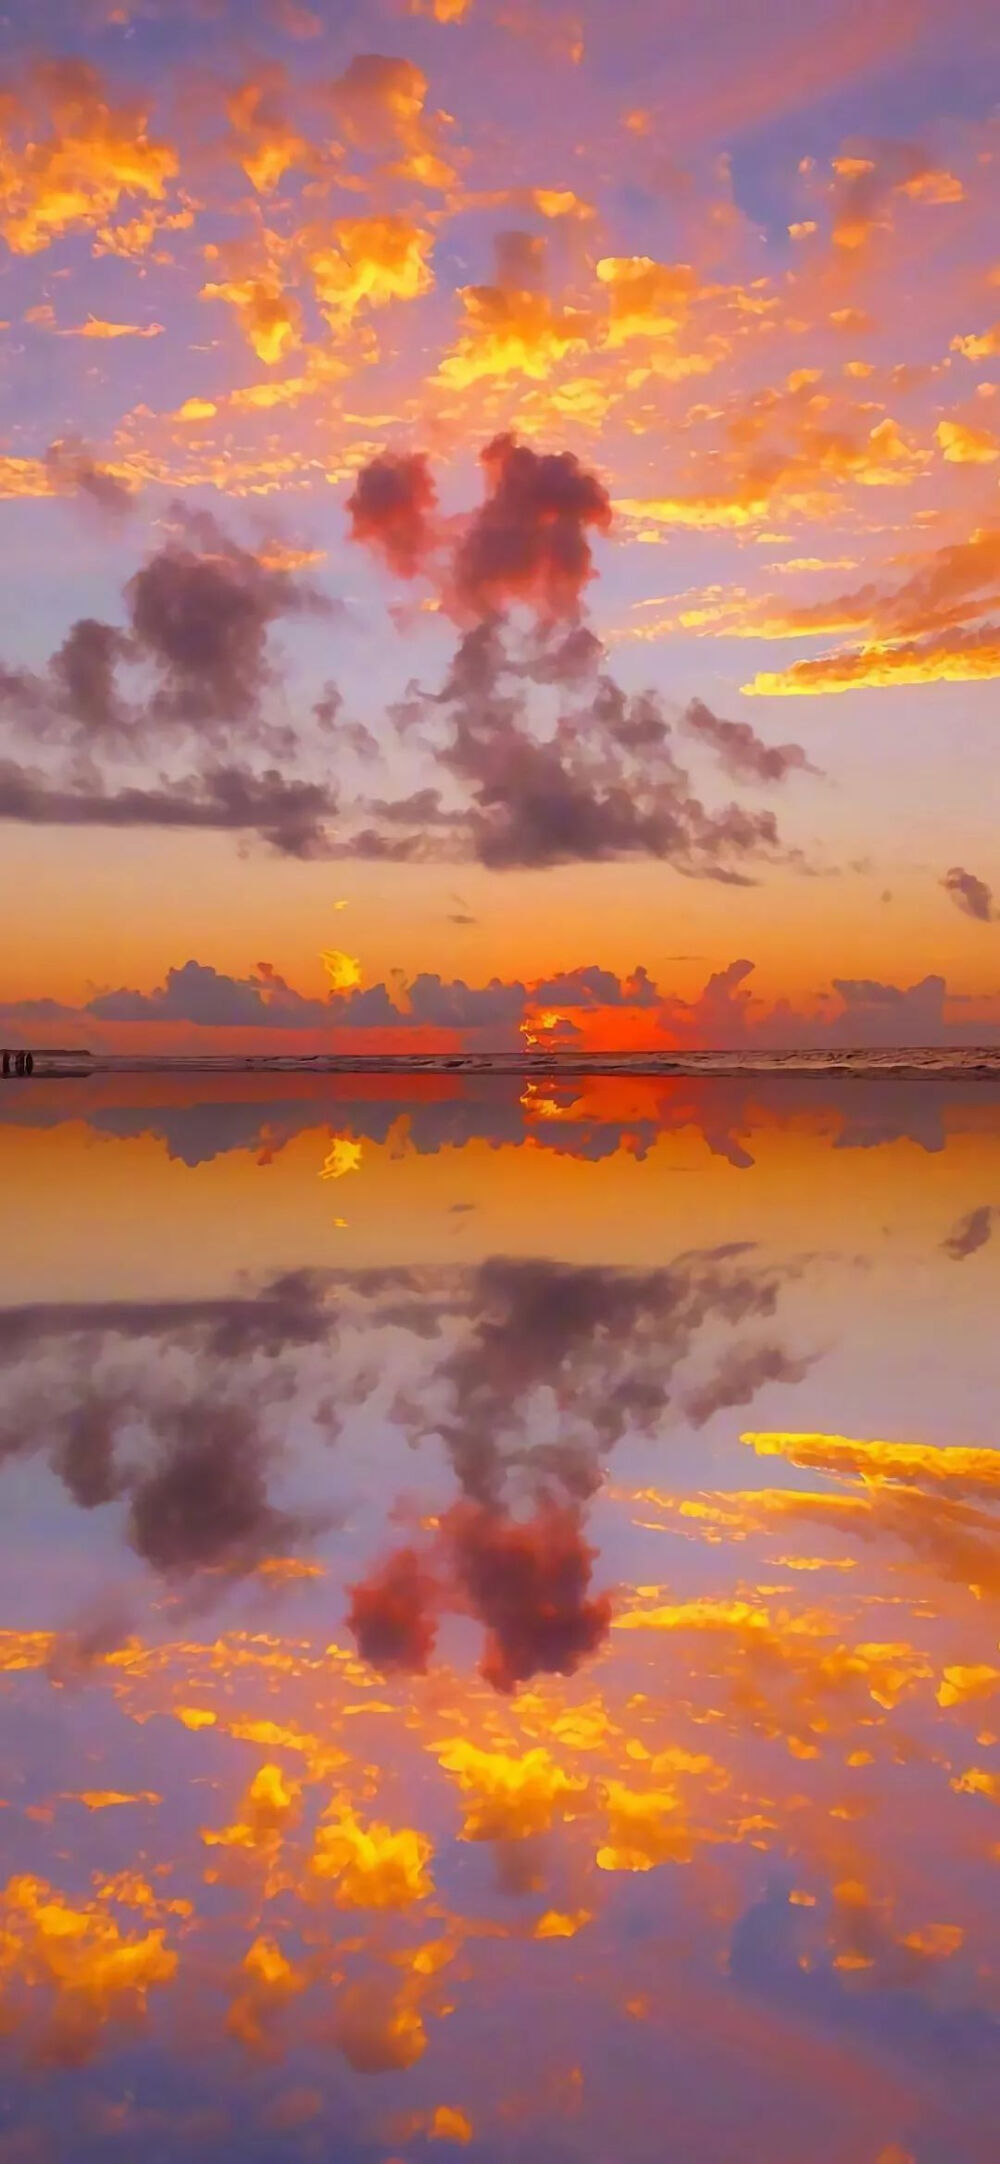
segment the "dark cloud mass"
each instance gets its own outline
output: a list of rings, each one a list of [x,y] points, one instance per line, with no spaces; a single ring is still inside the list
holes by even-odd
[[[155,720],[203,729],[243,727],[259,715],[262,695],[275,681],[267,652],[267,631],[280,617],[305,613],[329,613],[330,603],[290,572],[274,569],[234,542],[207,512],[184,516],[179,539],[170,539],[132,578],[125,590],[133,638],[156,674],[152,710]],[[285,749],[295,741],[285,733]]]
[[[17,732],[60,745],[76,761],[61,773],[40,773],[12,758],[0,769],[0,818],[39,824],[148,827],[256,834],[278,854],[391,862],[476,861],[498,871],[651,856],[690,876],[749,885],[763,862],[792,862],[770,809],[704,805],[676,754],[674,730],[655,694],[626,695],[605,670],[601,642],[582,618],[585,591],[594,574],[593,539],[611,530],[612,510],[605,484],[571,452],[540,452],[501,433],[481,453],[485,495],[470,515],[441,522],[427,454],[382,451],[361,470],[347,504],[352,539],[369,547],[399,576],[432,575],[442,605],[462,626],[458,646],[439,693],[412,690],[389,717],[430,771],[404,795],[380,794],[345,808],[340,781],[294,776],[287,763],[303,749],[299,729],[282,715],[271,634],[278,621],[333,613],[333,604],[300,576],[235,541],[209,512],[173,507],[169,537],[126,583],[123,628],[89,617],[74,623],[44,672],[0,668],[0,706]],[[683,726],[709,745],[727,775],[741,783],[775,783],[809,763],[798,745],[766,746],[747,723],[724,722],[692,700]],[[341,754],[354,762],[379,756],[370,728],[343,717],[337,688],[327,686],[310,710],[325,775]],[[146,759],[187,740],[190,771],[133,784],[119,774],[98,773],[93,759]],[[245,761],[255,751],[282,763],[258,774]]]
[[[629,1433],[651,1438],[662,1431],[675,1396],[697,1426],[723,1405],[746,1404],[768,1383],[800,1381],[809,1363],[792,1359],[776,1344],[730,1342],[709,1382],[688,1394],[677,1382],[701,1338],[735,1331],[749,1320],[774,1315],[783,1275],[735,1245],[681,1256],[667,1269],[643,1271],[494,1257],[456,1287],[460,1307],[453,1318],[437,1317],[448,1344],[417,1400],[400,1398],[395,1415],[414,1440],[441,1438],[461,1491],[419,1548],[413,1541],[382,1560],[351,1591],[349,1622],[360,1651],[375,1667],[427,1666],[437,1617],[452,1611],[472,1617],[484,1631],[481,1671],[497,1690],[509,1691],[536,1673],[572,1673],[598,1650],[611,1623],[610,1593],[591,1590],[595,1554],[586,1537],[583,1514],[604,1479],[604,1459]]]
[[[346,507],[351,521],[351,539],[370,545],[399,577],[412,578],[423,568],[434,539],[433,517],[437,501],[436,490],[425,453],[399,454],[387,452],[377,455],[361,472]]]
[[[539,1672],[570,1673],[599,1648],[611,1618],[610,1595],[592,1584],[595,1562],[584,1515],[605,1477],[605,1460],[626,1435],[654,1439],[676,1409],[700,1420],[686,1373],[695,1350],[723,1345],[709,1389],[720,1403],[746,1403],[765,1382],[797,1380],[805,1368],[775,1345],[743,1342],[744,1325],[773,1315],[787,1271],[765,1263],[749,1249],[733,1246],[681,1255],[668,1268],[640,1271],[498,1258],[480,1265],[349,1272],[303,1268],[213,1299],[38,1304],[0,1312],[0,1463],[39,1456],[80,1509],[118,1508],[124,1540],[157,1577],[223,1590],[270,1555],[293,1555],[337,1517],[296,1505],[297,1437],[313,1428],[327,1441],[338,1435],[345,1408],[362,1405],[378,1385],[369,1351],[394,1331],[409,1343],[406,1379],[390,1415],[410,1447],[442,1447],[457,1484],[454,1501],[348,1587],[348,1623],[361,1653],[378,1669],[426,1669],[445,1613],[473,1619],[482,1630],[482,1673],[502,1691]]]
[[[700,699],[690,701],[684,713],[683,724],[687,732],[710,745],[724,770],[734,782],[780,783],[792,771],[814,771],[803,748],[799,744],[768,745],[758,736],[749,723],[719,719]]]
[[[337,811],[337,800],[324,785],[306,781],[286,781],[275,768],[259,774],[235,765],[214,767],[155,787],[86,787],[53,783],[15,761],[0,761],[0,818],[31,824],[119,828],[153,828],[255,834],[279,855],[309,858],[330,854],[329,823]]]
[[[127,714],[117,685],[116,672],[118,663],[129,656],[131,649],[127,636],[108,624],[89,618],[76,622],[51,660],[51,673],[66,711],[76,717],[84,734],[95,740],[118,735],[127,724]]]
[[[470,521],[456,551],[453,572],[455,598],[461,610],[481,618],[505,609],[514,601],[528,602],[543,619],[575,616],[585,586],[594,574],[589,532],[608,532],[612,522],[610,499],[602,482],[584,468],[573,453],[539,453],[502,433],[484,449],[481,460],[487,480],[487,498]]]
[[[660,701],[651,693],[628,696],[602,668],[603,646],[581,617],[585,590],[594,575],[592,538],[611,530],[612,510],[604,483],[571,453],[541,453],[503,433],[484,449],[485,499],[458,527],[458,541],[431,564],[426,459],[382,454],[364,469],[349,504],[355,538],[369,543],[406,576],[433,568],[443,606],[463,627],[440,693],[412,693],[395,714],[396,726],[433,762],[436,784],[405,798],[368,801],[370,824],[357,827],[345,850],[374,858],[476,860],[493,869],[530,868],[640,856],[660,858],[686,874],[746,885],[759,861],[787,859],[772,812],[730,804],[712,811],[702,803],[675,754],[673,730]],[[695,700],[685,716],[688,732],[708,742],[727,775],[739,782],[773,783],[810,764],[799,745],[766,746],[747,723],[722,722]],[[557,705],[554,721],[537,708],[546,693]]]
[[[125,1506],[125,1534],[132,1551],[159,1573],[180,1577],[214,1569],[230,1577],[251,1569],[269,1552],[292,1549],[321,1528],[320,1516],[279,1508],[270,1497],[270,1480],[280,1454],[281,1410],[294,1384],[294,1353],[330,1339],[337,1323],[328,1281],[304,1269],[284,1274],[240,1295],[198,1301],[61,1303],[0,1310],[0,1368],[4,1383],[0,1427],[0,1462],[42,1452],[78,1507],[93,1510],[115,1502]]]
[[[532,1521],[514,1520],[477,1506],[458,1505],[446,1528],[457,1580],[486,1635],[481,1665],[483,1676],[499,1690],[509,1692],[538,1672],[571,1674],[598,1649],[611,1625],[611,1596],[589,1591],[595,1553],[582,1534],[579,1512],[569,1507],[543,1506]]]
[[[960,867],[952,867],[940,882],[959,910],[976,921],[987,923],[996,919],[999,913],[994,908],[992,892],[989,886],[975,875]]]
[[[414,1673],[424,1673],[435,1644],[440,1587],[424,1560],[412,1546],[395,1551],[365,1579],[349,1587],[348,1626],[356,1640],[360,1653],[373,1667],[386,1672],[398,1669]]]
[[[962,1261],[986,1246],[991,1238],[994,1224],[1000,1217],[1000,1206],[982,1205],[971,1211],[959,1221],[942,1244],[945,1253],[954,1261]]]

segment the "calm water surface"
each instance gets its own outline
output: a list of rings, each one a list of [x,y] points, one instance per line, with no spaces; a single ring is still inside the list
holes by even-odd
[[[994,2164],[1000,2108],[1000,1452],[994,1448],[1000,1314],[1000,1089],[988,1079],[659,1079],[114,1075],[2,1085],[0,1135],[5,1234],[0,1260],[0,1848],[1,2164],[232,2158],[409,2164],[459,2151],[488,2164]]]

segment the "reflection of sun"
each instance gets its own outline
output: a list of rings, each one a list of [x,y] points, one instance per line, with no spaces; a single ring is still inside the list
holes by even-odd
[[[535,1014],[525,1017],[518,1026],[527,1047],[535,1047],[539,1042],[539,1033],[550,1032],[558,1028],[565,1019],[557,1010],[542,1009]]]
[[[319,1176],[325,1180],[335,1180],[360,1169],[363,1155],[363,1143],[346,1136],[336,1136],[332,1141]]]

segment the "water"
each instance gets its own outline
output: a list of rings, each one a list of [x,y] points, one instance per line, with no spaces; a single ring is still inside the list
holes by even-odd
[[[0,1259],[0,1572],[2,2160],[310,2159],[382,2164],[460,2152],[486,2164],[991,2164],[1000,2099],[997,1896],[1000,1879],[1000,1453],[993,1449],[1000,1247],[1000,1087],[983,1074],[604,1076],[123,1074],[5,1083],[0,1098],[6,1237]]]

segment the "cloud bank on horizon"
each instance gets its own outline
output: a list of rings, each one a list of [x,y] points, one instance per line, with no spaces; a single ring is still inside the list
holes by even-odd
[[[14,930],[0,1000],[10,1031],[83,1025],[107,1043],[288,1035],[317,1046],[341,1028],[372,1043],[792,1044],[992,1042],[997,1034],[990,713],[1000,666],[1000,274],[995,251],[997,123],[987,91],[999,30],[986,0],[872,10],[856,0],[815,0],[752,25],[730,9],[636,6],[613,30],[605,8],[365,5],[356,9],[88,7],[41,0],[28,35],[12,28],[0,86],[1,347],[9,417],[0,454],[0,518],[10,595],[0,653],[0,905]],[[330,991],[322,976],[333,867],[350,884],[356,977]],[[931,89],[947,35],[949,96]]]

